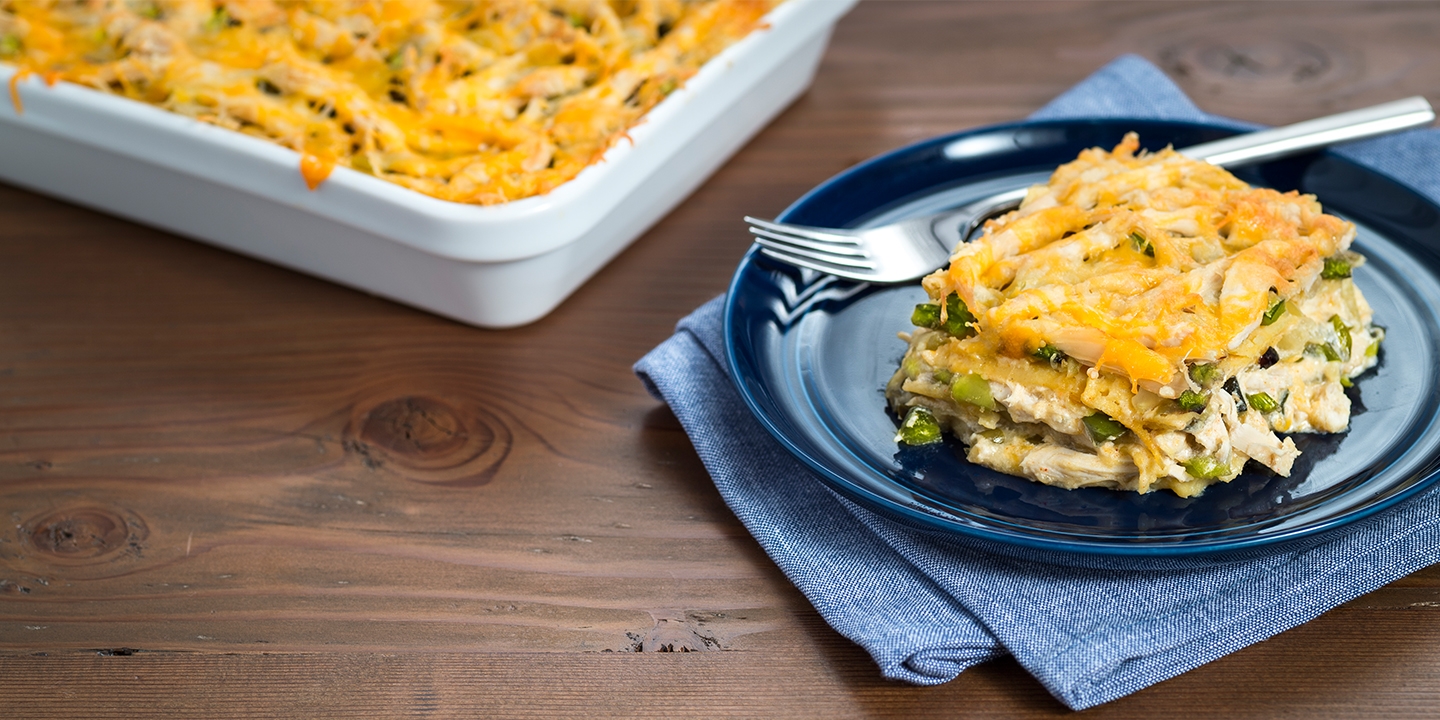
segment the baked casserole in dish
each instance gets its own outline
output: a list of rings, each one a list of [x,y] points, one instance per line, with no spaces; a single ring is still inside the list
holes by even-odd
[[[810,85],[834,25],[856,0],[490,0],[467,2],[80,1],[0,0],[0,79],[11,91],[0,95],[0,179],[335,281],[468,323],[502,328],[531,322],[545,315],[686,196]]]

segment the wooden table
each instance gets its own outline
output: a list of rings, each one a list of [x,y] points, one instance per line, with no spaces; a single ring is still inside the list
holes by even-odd
[[[1022,117],[1114,57],[1131,51],[1155,61],[1207,110],[1273,124],[1420,93],[1440,101],[1440,6],[1435,3],[865,2],[841,23],[814,87],[695,194],[548,318],[519,330],[483,331],[28,192],[0,186],[0,518],[0,705],[8,717],[145,716],[756,716],[899,717],[926,714],[1006,718],[1069,714],[1012,660],[983,665],[938,688],[882,681],[867,654],[829,629],[726,509],[671,412],[646,395],[629,368],[691,309],[722,291],[749,242],[737,218],[775,213],[816,183],[866,157],[934,134]],[[1089,713],[1099,717],[1421,717],[1440,709],[1440,571],[1424,571],[1352,602],[1304,626]]]

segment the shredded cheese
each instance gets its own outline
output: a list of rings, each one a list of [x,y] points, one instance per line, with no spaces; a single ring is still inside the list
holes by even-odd
[[[1182,391],[1185,361],[1215,361],[1234,354],[1276,298],[1289,299],[1307,290],[1319,274],[1324,258],[1347,250],[1354,235],[1353,225],[1323,212],[1313,196],[1250,187],[1225,170],[1188,159],[1170,149],[1137,157],[1138,139],[1132,134],[1112,152],[1094,149],[1058,169],[1048,185],[1035,188],[1020,210],[990,223],[982,238],[958,248],[949,268],[923,281],[932,298],[957,293],[980,321],[977,340],[1011,357],[1024,357],[1046,344],[1149,389]]]
[[[17,114],[23,113],[23,103],[19,91],[19,84],[34,73],[23,69],[13,74],[9,81],[8,86],[10,98]]]
[[[313,190],[337,167],[349,167],[447,201],[491,205],[549,192],[595,162],[654,106],[680,86],[721,50],[761,26],[763,16],[782,0],[318,0],[287,2],[272,0],[0,0],[0,60],[18,66],[9,90],[17,112],[22,110],[17,83],[36,72],[50,82],[60,79],[156,105],[186,116],[276,142],[300,153],[301,175]]]

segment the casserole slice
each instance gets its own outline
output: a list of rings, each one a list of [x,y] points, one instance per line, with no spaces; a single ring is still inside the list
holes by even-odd
[[[1112,150],[1091,149],[1056,170],[1047,184],[1032,187],[1019,209],[988,224],[980,238],[957,249],[948,265],[922,281],[931,301],[917,306],[905,356],[885,391],[893,412],[904,418],[897,440],[915,443],[933,441],[945,430],[966,444],[971,462],[1061,488],[1105,487],[1144,493],[1163,488],[1188,497],[1237,476],[1249,460],[1287,476],[1300,452],[1287,433],[1346,431],[1351,403],[1345,388],[1376,363],[1383,331],[1373,325],[1372,311],[1350,276],[1364,258],[1350,251],[1356,228],[1324,212],[1313,196],[1248,186],[1227,171],[1173,152],[1140,153],[1133,133]]]

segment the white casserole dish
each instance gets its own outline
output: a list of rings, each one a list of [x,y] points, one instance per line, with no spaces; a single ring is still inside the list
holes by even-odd
[[[67,83],[48,87],[36,76],[18,83],[24,111],[17,114],[4,92],[0,108],[0,179],[348,285],[481,327],[511,327],[540,319],[698,186],[735,151],[809,86],[835,24],[858,0],[789,0],[767,15],[767,25],[723,51],[656,107],[597,163],[548,194],[493,206],[474,206],[441,200],[341,167],[314,192],[307,190],[299,171],[299,155],[289,149],[136,102]],[[8,82],[16,69],[0,64],[0,82]]]

